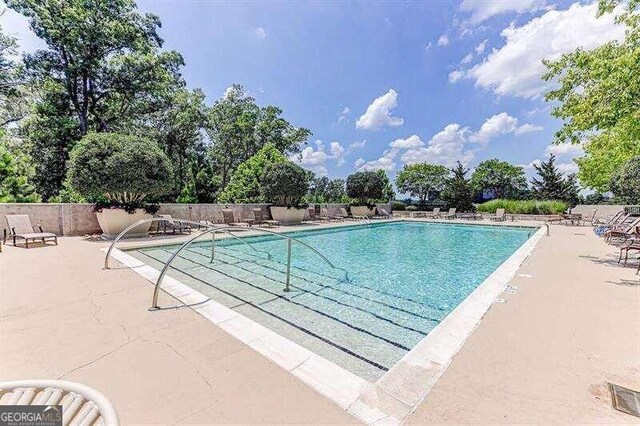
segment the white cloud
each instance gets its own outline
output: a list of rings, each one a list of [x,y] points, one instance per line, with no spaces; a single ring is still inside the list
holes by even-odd
[[[392,149],[385,150],[380,158],[372,161],[366,161],[362,158],[358,158],[354,164],[355,167],[360,171],[373,171],[382,169],[389,172],[394,170],[396,165],[395,163],[395,159],[399,153],[398,149],[390,148]]]
[[[402,161],[407,164],[411,164],[421,162],[426,162],[440,164],[448,166],[454,165],[458,160],[466,164],[473,160],[475,155],[473,151],[466,149],[465,145],[469,131],[467,127],[461,127],[458,123],[453,123],[448,125],[440,132],[433,136],[426,146],[407,150],[401,157]]]
[[[509,13],[522,13],[537,10],[544,6],[544,2],[537,0],[464,0],[460,7],[461,11],[471,13],[468,22],[471,24],[477,24],[485,20],[497,15]]]
[[[578,167],[576,163],[572,162],[564,162],[562,163],[555,163],[555,165],[560,172],[564,174],[578,173]],[[536,172],[534,166],[541,163],[541,159],[533,159],[530,163],[526,164],[520,164],[519,166],[523,168],[527,172],[527,174],[531,176],[535,176]]]
[[[364,147],[366,143],[366,139],[361,140],[363,141],[358,141],[351,143],[348,147],[347,153],[350,153],[363,148]]]
[[[451,71],[448,76],[450,82],[453,83],[457,82],[459,80],[465,76],[465,72],[463,71],[457,70],[453,70],[455,71]]]
[[[345,163],[344,157],[346,152],[345,148],[338,142],[331,142],[329,145],[329,153],[326,152],[324,144],[320,139],[315,142],[316,147],[315,149],[311,146],[305,147],[301,152],[290,157],[290,160],[321,175],[327,175],[327,169],[325,165],[327,160],[334,160],[338,166]]]
[[[571,156],[573,157],[580,156],[584,153],[582,145],[578,144],[564,143],[562,144],[552,144],[548,146],[545,151],[546,155],[553,154],[559,156]]]
[[[338,121],[340,123],[348,120],[351,111],[349,107],[344,107],[339,116]]]
[[[425,51],[429,51],[432,48],[433,44],[431,41],[425,46]]]
[[[449,37],[445,34],[444,34],[440,36],[437,42],[438,46],[445,46],[449,44],[450,42],[450,41]]]
[[[29,28],[29,22],[27,18],[20,14],[10,9],[6,8],[4,3],[0,0],[0,28],[2,32],[15,38],[18,44],[18,53],[32,53],[39,49],[46,49],[46,43],[41,39],[37,37],[33,31]]]
[[[460,63],[462,64],[466,64],[471,62],[473,58],[473,54],[469,53],[462,59]]]
[[[570,162],[572,163],[561,163],[557,164],[557,167],[559,171],[566,174],[577,173],[578,171],[578,167],[576,163]]]
[[[254,30],[256,35],[256,36],[261,39],[267,38],[265,37],[267,36],[266,32],[263,27],[258,27]]]
[[[405,139],[396,139],[388,145],[392,148],[406,149],[415,148],[421,147],[425,145],[418,135],[413,135]]]
[[[481,55],[485,51],[488,40],[486,39],[476,46],[474,50],[477,55]]]
[[[397,93],[392,88],[388,92],[377,98],[369,105],[365,113],[359,117],[356,123],[356,128],[368,130],[377,130],[385,126],[396,127],[401,125],[404,123],[404,119],[397,117],[391,116],[391,110],[397,106]]]
[[[465,77],[475,80],[477,86],[492,89],[497,95],[511,95],[529,98],[537,98],[552,87],[554,83],[542,81],[541,77],[546,71],[546,67],[541,63],[542,59],[557,59],[564,53],[572,51],[579,47],[586,49],[594,48],[611,40],[624,38],[624,26],[614,24],[614,14],[608,14],[596,19],[597,2],[584,5],[576,3],[567,9],[559,11],[551,10],[519,27],[512,25],[501,32],[506,42],[501,48],[493,50],[484,61],[466,72]],[[504,2],[490,2],[497,5]]]
[[[515,129],[514,133],[517,135],[522,134],[533,132],[536,132],[544,130],[543,126],[526,123],[519,127]]]

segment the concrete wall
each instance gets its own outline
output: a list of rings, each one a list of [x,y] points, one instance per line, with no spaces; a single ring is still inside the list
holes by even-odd
[[[585,216],[591,216],[596,209],[596,218],[603,218],[614,215],[624,209],[626,207],[623,205],[578,205],[571,210],[572,213],[581,214]]]

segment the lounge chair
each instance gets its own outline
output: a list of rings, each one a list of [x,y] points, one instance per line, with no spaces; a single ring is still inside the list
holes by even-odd
[[[423,213],[424,217],[429,218],[440,218],[441,213],[440,212],[440,208],[433,208],[435,209],[431,212],[425,212]]]
[[[610,227],[603,232],[600,236],[604,237],[606,242],[610,244],[615,243],[619,243],[624,242],[632,238],[637,235],[637,230],[636,228],[640,226],[640,217],[633,217],[632,222],[628,222]]]
[[[344,208],[340,208],[337,214],[336,215],[344,220],[354,220],[354,217]]]
[[[382,208],[378,208],[376,207],[377,214],[376,218],[380,218],[387,219],[393,218],[392,214],[388,213],[386,209]]]
[[[328,211],[329,210],[325,208],[321,208],[320,211],[319,220],[328,222],[332,220],[332,218],[329,214]]]
[[[249,227],[252,225],[248,222],[244,221],[236,221],[234,215],[233,210],[229,209],[222,209],[224,224],[231,226],[244,227]]]
[[[622,210],[613,215],[611,215],[605,218],[595,218],[592,223],[593,226],[606,225],[611,225],[616,223],[620,221],[623,217],[627,216],[629,216],[624,213],[624,210]]]
[[[329,218],[330,220],[339,221],[343,221],[347,219],[348,215],[348,213],[345,217],[342,212],[337,213],[335,212],[331,213],[328,213]]]
[[[185,232],[191,234],[192,228],[190,224],[177,220],[173,219],[171,215],[167,214],[161,214],[157,216],[166,220],[158,222],[156,230],[157,233],[161,232],[166,233],[170,232],[174,234],[178,233],[182,234]]]
[[[456,208],[450,208],[448,212],[448,213],[443,214],[442,217],[444,219],[455,219],[456,217]]]
[[[583,216],[583,225],[585,225],[586,226],[588,222],[591,225],[593,225],[595,220],[595,217],[597,213],[598,209],[594,209],[591,214],[587,214],[584,218]]]
[[[47,241],[53,241],[57,246],[57,237],[55,234],[48,232],[43,232],[42,226],[36,225],[40,232],[36,232],[36,226],[33,226],[28,215],[5,215],[8,227],[8,234],[5,228],[4,235],[4,241],[11,238],[15,247],[17,244],[17,240],[19,239],[23,240],[26,248],[29,248],[29,242],[41,242],[45,245]]]
[[[270,220],[264,219],[264,215],[262,209],[258,208],[254,208],[253,210],[254,218],[254,223],[258,225],[258,226],[265,225],[269,227],[279,226],[280,225],[279,221],[275,220]]]
[[[506,219],[505,209],[503,208],[499,208],[501,209],[496,209],[496,211],[494,215],[492,216],[490,216],[490,220],[493,221],[505,221]]]
[[[307,210],[308,220],[312,222],[318,221],[317,220],[315,211],[315,207],[309,207]]]

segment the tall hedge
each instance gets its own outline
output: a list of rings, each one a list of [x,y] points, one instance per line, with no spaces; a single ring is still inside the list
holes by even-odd
[[[365,204],[368,202],[380,200],[383,198],[384,182],[380,175],[374,171],[364,171],[354,173],[348,176],[346,183],[346,192],[349,197],[357,199],[360,204]]]
[[[262,181],[262,193],[265,200],[277,206],[290,207],[299,207],[302,199],[306,195],[309,188],[309,175],[303,168],[291,162],[284,162],[286,163],[271,164],[266,167]]]

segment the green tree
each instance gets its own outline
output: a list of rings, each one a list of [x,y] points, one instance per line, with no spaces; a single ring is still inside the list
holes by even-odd
[[[345,179],[333,179],[328,182],[326,193],[326,202],[333,203],[341,203],[346,202],[348,198],[346,194],[345,185]]]
[[[385,170],[381,169],[375,170],[379,175],[383,183],[383,194],[380,201],[388,202],[394,199],[396,194]]]
[[[40,198],[29,181],[33,173],[32,169],[27,158],[17,150],[12,148],[7,144],[7,140],[1,129],[0,131],[0,202],[7,203],[39,202]]]
[[[171,88],[183,85],[178,69],[183,65],[183,58],[175,51],[160,51],[163,42],[156,31],[160,24],[157,15],[137,13],[134,0],[115,0],[87,2],[83,0],[70,0],[62,2],[55,0],[7,0],[8,6],[27,17],[33,32],[47,44],[47,48],[26,56],[25,65],[31,76],[37,82],[53,80],[63,88],[69,102],[69,108],[77,120],[81,136],[92,130],[108,131],[118,127],[121,122],[165,108],[170,98]]]
[[[516,198],[520,197],[521,193],[527,190],[527,181],[522,167],[511,165],[510,163],[496,159],[491,159],[482,162],[477,166],[472,175],[471,179],[471,183],[476,192],[481,194],[485,191],[490,191],[494,198]]]
[[[357,200],[362,206],[369,202],[373,202],[381,200],[384,195],[384,183],[380,175],[374,171],[362,171],[351,174],[347,177],[346,184],[346,192],[348,196]]]
[[[599,14],[612,13],[616,5],[620,4],[626,10],[615,19],[626,26],[625,38],[621,41],[612,41],[591,50],[578,49],[554,61],[545,61],[549,72],[543,77],[547,80],[557,80],[560,86],[546,94],[546,99],[556,105],[551,112],[554,116],[563,120],[563,125],[556,133],[555,142],[583,143],[586,155],[577,161],[579,168],[578,176],[583,184],[601,191],[608,190],[612,175],[629,159],[640,154],[640,85],[637,77],[640,73],[640,17],[636,9],[639,3],[635,1],[600,0]]]
[[[283,154],[297,153],[300,149],[299,145],[307,140],[311,133],[308,129],[295,127],[281,117],[282,112],[279,108],[271,106],[260,108],[252,97],[248,96],[240,85],[234,85],[227,91],[223,97],[215,102],[209,110],[205,129],[211,142],[210,155],[213,166],[218,170],[223,190],[227,186],[232,174],[239,165],[250,158],[264,146],[269,144]]]
[[[244,162],[240,164],[234,172],[228,184],[221,193],[218,200],[223,203],[258,203],[266,201],[262,193],[262,180],[267,166],[276,163],[284,163],[288,161],[286,157],[277,149],[272,144],[268,144],[263,147],[254,155]]]
[[[571,194],[571,179],[565,179],[564,175],[555,165],[555,155],[551,154],[547,161],[543,161],[538,164],[533,165],[540,178],[532,178],[531,182],[533,195],[538,199],[543,200],[566,200]]]
[[[416,164],[405,165],[396,177],[396,185],[399,191],[406,193],[418,198],[420,204],[425,204],[429,199],[430,194],[438,193],[444,189],[446,180],[451,172],[445,166],[426,163],[414,163]]]
[[[22,65],[14,59],[17,55],[17,43],[14,37],[4,34],[0,25],[0,128],[17,121],[21,119],[26,115],[28,108],[28,98],[24,84],[24,80],[23,76],[24,72]],[[0,19],[4,13],[0,11]]]
[[[441,197],[446,202],[448,206],[455,208],[459,211],[464,212],[469,212],[474,210],[473,203],[473,188],[469,180],[466,176],[470,169],[464,167],[460,161],[458,161],[456,167],[451,169],[451,177],[447,178]]]
[[[627,161],[612,177],[610,185],[613,194],[624,203],[631,204],[640,204],[640,155]]]
[[[309,186],[308,175],[306,171],[301,167],[287,160],[281,163],[271,163],[266,165],[261,184],[261,190],[262,198],[267,201],[272,203],[276,206],[291,207],[300,207],[301,200],[307,194]]]

